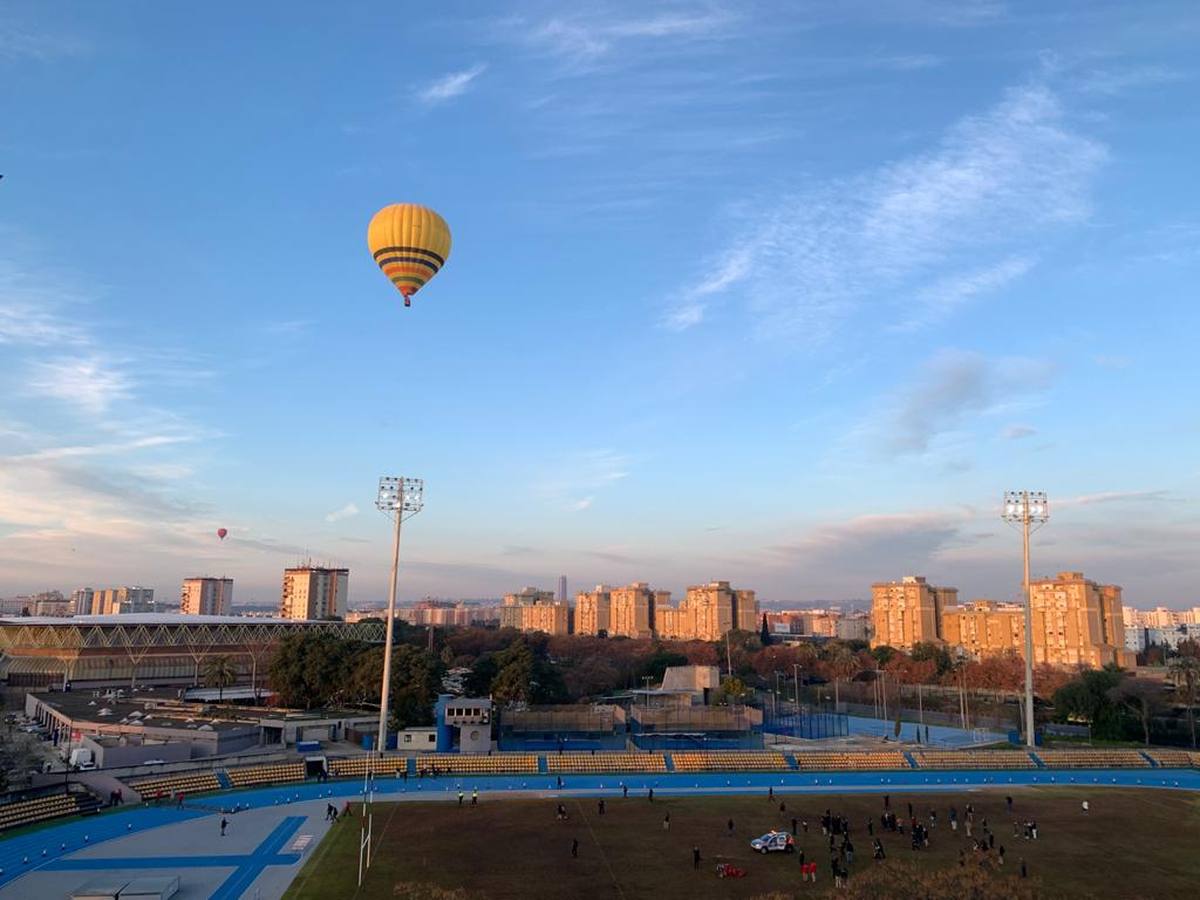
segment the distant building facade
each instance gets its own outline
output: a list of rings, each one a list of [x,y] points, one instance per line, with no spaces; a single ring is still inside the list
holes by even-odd
[[[664,603],[655,610],[659,636],[670,639],[713,641],[720,640],[730,630],[757,631],[761,624],[757,600],[754,590],[733,589],[728,581],[715,581],[688,587],[683,599],[677,608],[671,608]]]
[[[610,589],[610,625],[608,631],[609,637],[622,636],[639,639],[649,639],[654,637],[657,631],[656,624],[656,610],[669,604],[670,592],[652,590],[647,582],[635,582],[626,586]]]
[[[582,635],[592,635],[609,634],[611,627],[611,598],[610,589],[603,585],[597,585],[593,591],[577,593],[575,600],[575,633]]]
[[[86,588],[75,591],[72,596],[72,606],[76,615],[105,615],[147,613],[155,612],[154,589],[137,586],[124,586],[119,588],[96,589]]]
[[[64,597],[60,591],[51,590],[36,594],[31,598],[33,615],[61,617],[72,615],[74,608],[71,600]]]
[[[344,617],[347,610],[349,569],[343,568],[331,568],[307,566],[284,569],[280,609],[280,618],[299,620],[316,620]]]
[[[1054,578],[1031,581],[1030,586],[1035,664],[1045,662],[1057,665],[1083,665],[1099,667],[1112,663],[1125,666],[1134,664],[1125,650],[1124,622],[1120,587],[1115,585],[1101,585],[1084,577],[1081,572],[1063,571]]]
[[[1184,641],[1200,642],[1200,623],[1185,622],[1180,624],[1161,628],[1151,627],[1131,626],[1125,628],[1125,648],[1132,653],[1140,653],[1152,646],[1166,647],[1176,652]]]
[[[232,606],[233,582],[232,578],[194,577],[183,580],[181,593],[180,610],[181,614],[200,615],[230,615]]]
[[[79,588],[72,592],[71,600],[74,615],[87,615],[94,614],[93,606],[95,593],[94,589],[89,588]]]
[[[920,576],[909,576],[899,581],[872,585],[872,617],[876,631],[871,646],[887,645],[908,651],[920,641],[957,647],[976,658],[1011,652],[1025,656],[1025,625],[1023,604],[978,600],[958,605],[956,589],[931,586]],[[1030,581],[1033,655],[1034,664],[1101,667],[1110,663],[1126,666],[1134,664],[1127,647],[1127,640],[1137,641],[1136,635],[1126,635],[1120,586],[1096,584],[1079,572],[1065,571],[1052,578]]]
[[[872,646],[885,645],[908,651],[916,644],[924,642],[941,643],[941,618],[944,607],[957,604],[957,588],[929,585],[924,576],[908,575],[897,581],[872,584],[872,617],[874,628]]]
[[[853,613],[855,614],[838,616],[834,624],[835,635],[838,639],[846,641],[869,641],[872,633],[872,625],[870,616],[864,613]]]
[[[1168,629],[1175,626],[1190,624],[1200,624],[1200,606],[1177,610],[1159,606],[1151,610],[1142,610],[1123,605],[1122,610],[1123,619],[1125,626],[1132,627]]]
[[[520,591],[504,596],[500,612],[500,625],[522,631],[540,631],[556,635],[569,635],[571,628],[571,612],[569,604],[557,601],[553,591],[544,591],[527,586]]]
[[[951,646],[960,647],[976,659],[991,655],[998,655],[1010,650],[1018,650],[1023,656],[1024,648],[1024,609],[1020,604],[1003,604],[988,600],[974,600],[965,604],[945,607],[942,614],[943,629],[942,636],[945,643]]]
[[[468,606],[462,603],[427,599],[419,602],[413,606],[400,608],[397,612],[398,618],[411,624],[419,626],[452,627],[456,626],[465,627],[484,620],[484,608],[476,606]],[[384,618],[387,614],[378,612],[374,614]]]

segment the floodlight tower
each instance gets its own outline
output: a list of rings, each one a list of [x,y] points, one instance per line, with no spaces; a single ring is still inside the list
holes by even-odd
[[[381,689],[379,732],[376,755],[381,757],[386,747],[386,729],[389,706],[390,680],[401,532],[402,523],[423,509],[423,479],[385,476],[380,478],[376,504],[377,509],[394,519],[394,542],[390,584],[389,588],[383,670]]]
[[[1031,748],[1035,746],[1034,717],[1032,609],[1030,579],[1030,534],[1048,521],[1049,510],[1046,492],[1010,491],[1005,493],[1002,517],[1005,521],[1021,528],[1023,541],[1023,584],[1025,599],[1024,619],[1025,635],[1025,719],[1026,745]]]

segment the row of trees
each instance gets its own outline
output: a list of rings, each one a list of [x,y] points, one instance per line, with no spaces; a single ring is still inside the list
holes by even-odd
[[[1182,707],[1187,741],[1193,748],[1197,747],[1195,706],[1200,698],[1200,645],[1190,642],[1192,646],[1172,660],[1167,679],[1137,678],[1114,666],[1084,671],[1057,691],[1053,697],[1053,709],[1056,721],[1088,724],[1092,738],[1122,741],[1136,737],[1148,746],[1156,732],[1161,739],[1169,740],[1173,737],[1170,725],[1177,719],[1166,715],[1174,707]]]
[[[771,688],[778,676],[843,686],[882,678],[885,685],[928,685],[1012,697],[1024,688],[1023,660],[1013,653],[977,661],[960,659],[938,645],[920,644],[907,653],[886,646],[869,649],[865,642],[831,640],[818,644],[764,644],[759,632],[732,632],[726,642],[680,642],[518,633],[510,629],[460,628],[433,631],[397,623],[392,682],[394,727],[431,723],[431,709],[449,668],[469,669],[463,685],[470,695],[491,696],[499,703],[551,704],[586,701],[660,680],[668,666],[715,664],[733,676],[718,702],[739,698],[748,687]],[[1045,706],[1053,702],[1055,719],[1091,722],[1097,737],[1125,734],[1133,723],[1143,723],[1142,738],[1171,699],[1183,707],[1192,741],[1195,733],[1194,710],[1200,685],[1200,646],[1185,643],[1172,665],[1171,692],[1146,688],[1147,679],[1126,679],[1109,672],[1075,672],[1042,665],[1035,669],[1035,691]],[[305,708],[324,706],[377,708],[383,648],[324,635],[300,634],[283,641],[268,667],[268,680],[284,705]],[[209,671],[209,683],[218,682],[219,672]]]

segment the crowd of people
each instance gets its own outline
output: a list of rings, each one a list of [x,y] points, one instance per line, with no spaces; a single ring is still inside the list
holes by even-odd
[[[922,816],[909,801],[906,815],[900,815],[892,808],[890,795],[884,794],[879,818],[867,817],[864,828],[870,841],[872,862],[877,865],[888,859],[883,839],[888,833],[906,837],[913,853],[928,850],[938,829],[938,810],[932,807]],[[957,838],[961,823],[965,844],[958,851],[958,866],[976,865],[987,868],[999,868],[1005,865],[1006,847],[998,843],[987,817],[976,812],[973,803],[967,803],[961,814],[955,804],[949,807],[946,818],[950,832],[945,839]],[[822,835],[827,841],[830,875],[836,888],[847,888],[856,856],[851,823],[847,816],[827,807],[819,818]],[[796,853],[801,882],[817,882],[820,867],[799,844],[798,839],[809,831],[808,819],[793,814],[787,849]],[[1013,818],[1013,836],[1035,841],[1038,836],[1036,821],[1029,819],[1022,822]],[[717,863],[718,877],[741,877],[745,872],[724,861]],[[699,845],[692,845],[691,860],[693,869],[699,869],[703,857]],[[728,839],[736,836],[734,818],[726,819],[724,832]],[[561,822],[569,819],[566,806],[560,802],[556,809],[557,817]],[[1021,877],[1028,877],[1028,866],[1022,857],[1017,866]],[[579,856],[579,840],[572,837],[571,854],[574,859]],[[669,832],[671,820],[669,811],[662,820],[662,829]],[[1007,812],[1012,815],[1014,806],[1013,798],[1009,796],[1005,798]],[[766,798],[775,806],[777,799],[772,787]],[[600,816],[605,814],[604,800],[599,800],[597,811]],[[786,813],[786,802],[780,801],[777,809]]]

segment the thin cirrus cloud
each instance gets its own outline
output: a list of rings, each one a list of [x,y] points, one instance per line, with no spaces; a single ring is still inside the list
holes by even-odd
[[[581,512],[592,507],[600,491],[611,487],[629,475],[629,457],[608,449],[594,449],[570,454],[547,466],[544,474],[535,485],[535,491],[552,504],[573,512]]]
[[[1003,431],[1002,436],[1008,440],[1019,440],[1033,436],[1038,433],[1036,428],[1028,425],[1017,424],[1007,426]]]
[[[28,384],[31,393],[64,402],[92,415],[104,415],[116,402],[132,398],[134,385],[131,378],[112,361],[99,356],[85,359],[35,363]]]
[[[487,64],[480,63],[466,69],[449,73],[428,84],[417,92],[418,99],[423,103],[429,106],[441,104],[458,97],[464,94],[471,89],[476,81],[487,70]]]
[[[940,278],[916,294],[912,315],[894,326],[896,331],[914,331],[947,318],[960,308],[979,296],[997,291],[1018,279],[1032,268],[1034,260],[1024,257],[1010,257],[992,265]]]
[[[1183,73],[1160,65],[1093,70],[1082,75],[1078,82],[1078,89],[1084,93],[1112,96],[1118,96],[1138,89],[1156,86],[1181,80],[1185,77]]]
[[[0,61],[32,60],[38,62],[50,62],[61,58],[79,55],[88,51],[88,43],[74,35],[27,29],[11,23],[0,23]]]
[[[194,471],[191,454],[213,433],[143,396],[145,384],[164,390],[194,383],[198,360],[186,354],[128,349],[119,359],[106,352],[92,324],[81,314],[95,297],[55,270],[30,266],[19,234],[5,245],[8,256],[0,261],[0,370],[14,383],[14,390],[0,393],[0,418],[9,424],[0,431],[0,521],[6,545],[20,560],[10,574],[37,584],[49,569],[91,578],[109,573],[116,578],[122,565],[137,568],[156,553],[186,557],[196,547],[197,519],[207,514],[206,504],[180,480]],[[23,426],[19,419],[29,397],[53,400],[54,410],[37,407],[39,415],[53,416],[54,428]],[[120,551],[133,547],[132,557]]]
[[[689,12],[666,12],[654,15],[622,17],[604,9],[594,13],[549,19],[532,27],[521,22],[523,40],[532,46],[567,61],[575,68],[611,55],[624,45],[633,42],[689,41],[723,36],[738,17],[733,11],[715,6]]]
[[[960,119],[944,132],[932,149],[824,187],[798,191],[745,217],[736,241],[724,252],[709,255],[738,261],[720,289],[736,286],[763,333],[821,341],[830,338],[845,320],[864,307],[900,302],[903,314],[891,313],[895,325],[911,327],[943,317],[964,302],[1013,281],[1032,268],[1035,248],[1060,229],[1087,219],[1094,179],[1107,157],[1105,146],[1073,130],[1060,98],[1046,85],[1033,83],[1010,89],[992,109]],[[662,324],[677,329],[700,325],[710,310],[715,290],[708,278],[691,283],[672,298]],[[985,253],[995,260],[981,268],[976,261]]]

